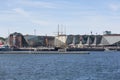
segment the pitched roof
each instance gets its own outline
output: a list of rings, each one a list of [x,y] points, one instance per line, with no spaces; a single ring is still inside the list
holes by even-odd
[[[101,42],[101,44],[106,45],[111,45],[115,43],[120,41],[120,36],[103,36]]]

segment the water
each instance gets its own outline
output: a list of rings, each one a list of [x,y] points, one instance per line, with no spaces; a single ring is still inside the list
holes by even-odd
[[[120,52],[91,52],[91,54],[0,54],[0,80],[120,80]]]

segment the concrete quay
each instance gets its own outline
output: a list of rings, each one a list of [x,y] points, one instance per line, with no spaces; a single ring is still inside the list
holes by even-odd
[[[67,51],[63,52],[55,51],[0,51],[0,54],[89,54],[89,52],[87,51]]]

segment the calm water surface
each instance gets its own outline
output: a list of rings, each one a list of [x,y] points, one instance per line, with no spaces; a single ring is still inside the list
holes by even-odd
[[[120,80],[120,52],[91,52],[91,54],[0,54],[0,80]]]

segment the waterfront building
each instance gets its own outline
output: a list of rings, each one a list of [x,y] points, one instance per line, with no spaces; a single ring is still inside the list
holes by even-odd
[[[1,37],[0,38],[0,48],[4,45],[5,41],[5,39]]]
[[[98,47],[101,42],[102,36],[100,35],[94,35],[95,37],[93,43],[92,45],[91,43],[91,46],[96,47]]]
[[[120,34],[112,34],[96,35],[66,35],[50,36],[44,36],[28,35],[24,35],[24,36],[20,33],[15,32],[15,33],[10,34],[7,40],[5,41],[8,41],[10,47],[14,47],[18,48],[25,47],[57,47],[66,48],[64,47],[68,48],[66,47],[79,48],[95,47],[119,47],[120,45]]]
[[[57,35],[59,36],[55,36],[54,46],[55,45],[57,47],[62,47],[62,48],[66,47],[66,39],[67,39],[66,35]]]
[[[20,33],[15,32],[15,33],[10,34],[8,38],[8,42],[10,47],[20,48],[23,47],[27,47],[28,45],[22,34]]]
[[[54,45],[54,37],[52,36],[43,36],[29,35],[24,35],[24,37],[30,47],[53,47]]]
[[[116,46],[114,47],[119,46],[120,46],[120,34],[107,34],[103,35],[78,35],[80,36],[77,35],[68,35],[67,39],[66,40],[67,46],[72,47],[73,47],[74,44],[74,46],[79,48],[80,46],[83,47],[101,47],[110,46],[108,47],[113,46],[111,47]],[[78,38],[75,37],[77,36]],[[80,38],[82,39],[77,39]]]
[[[3,45],[5,43],[5,39],[2,37],[0,37],[0,45]]]
[[[98,45],[107,46],[120,46],[120,34],[113,34],[109,35],[104,35],[102,36],[101,43]]]

